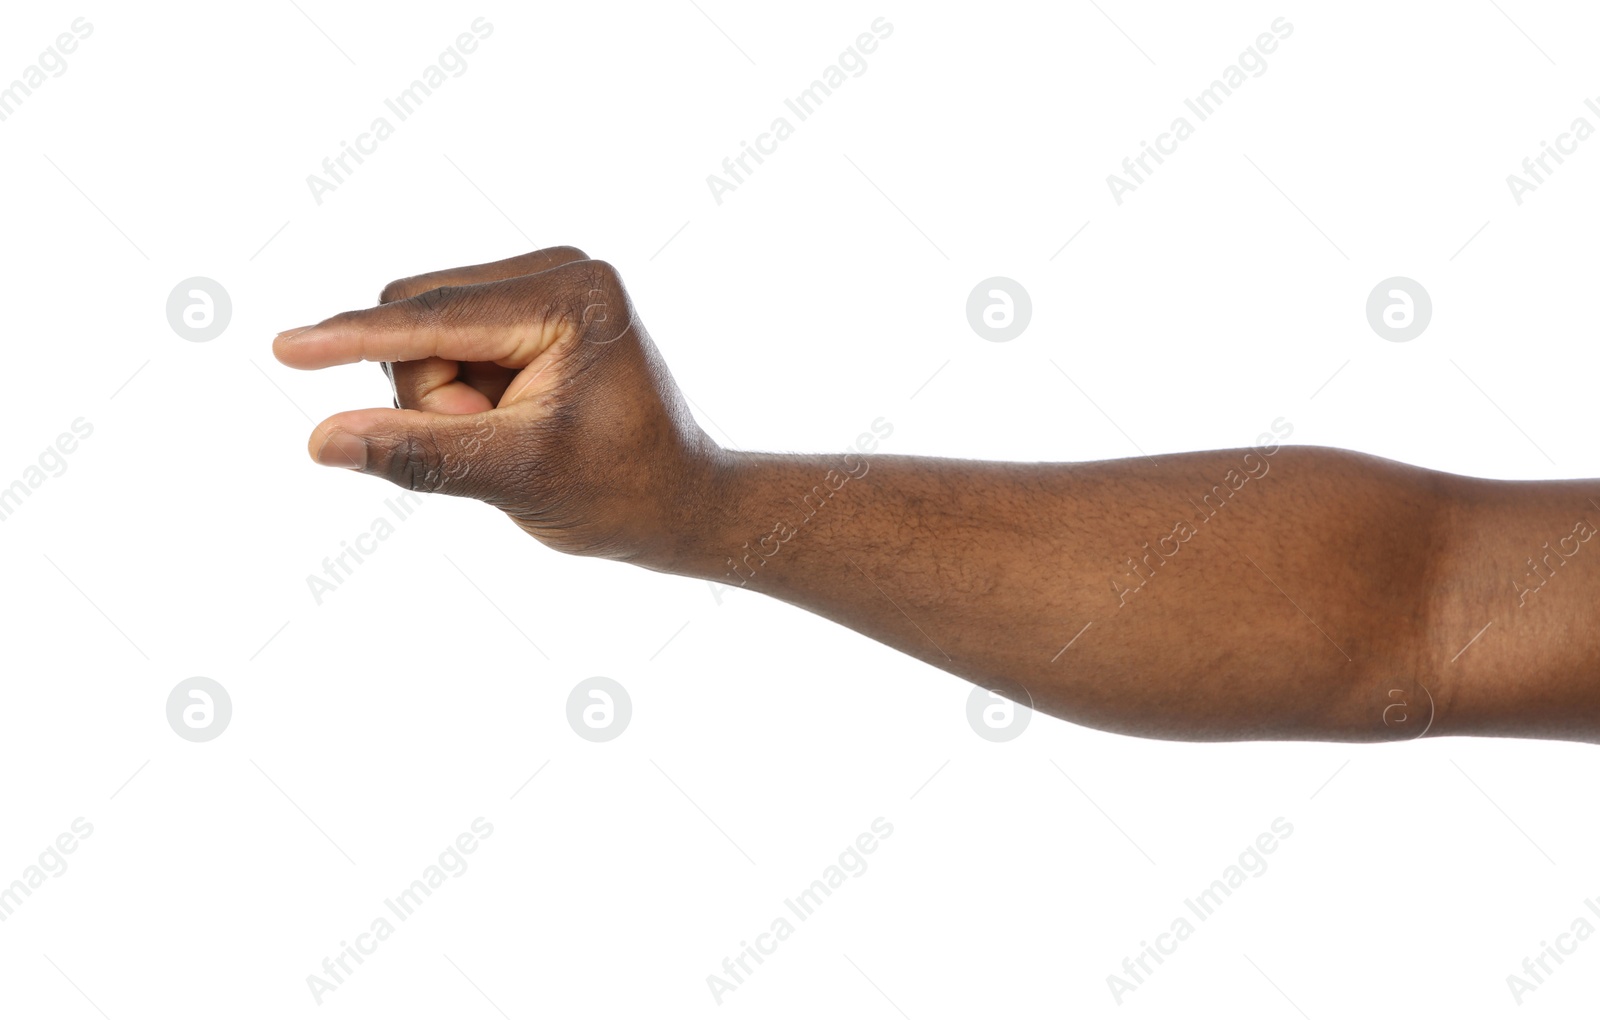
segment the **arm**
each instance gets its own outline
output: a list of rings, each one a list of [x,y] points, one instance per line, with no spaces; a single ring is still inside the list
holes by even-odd
[[[1453,476],[1341,450],[1267,446],[1263,448],[1082,464],[1008,464],[895,457],[796,458],[738,454],[725,457],[719,514],[692,553],[671,558],[663,568],[747,586],[811,610],[1016,700],[1087,726],[1147,736],[1197,740],[1286,738],[1393,741],[1422,735],[1479,734],[1600,739],[1600,704],[1591,621],[1600,590],[1600,543],[1586,554],[1594,484],[1492,482]],[[847,461],[858,469],[819,510],[800,497],[848,477]]]
[[[402,410],[347,411],[319,425],[310,444],[318,461],[383,475],[405,486],[483,498],[551,547],[747,587],[805,608],[1037,709],[1098,728],[1165,738],[1386,740],[1465,733],[1600,739],[1589,609],[1600,594],[1600,547],[1586,555],[1590,486],[1577,482],[1508,483],[1462,478],[1339,450],[1281,447],[1270,434],[1260,448],[1079,464],[1013,464],[867,455],[785,456],[721,451],[694,423],[613,270],[573,249],[552,249],[504,262],[437,273],[390,285],[382,305],[279,336],[274,349],[283,362],[306,369],[361,360],[393,361]]]

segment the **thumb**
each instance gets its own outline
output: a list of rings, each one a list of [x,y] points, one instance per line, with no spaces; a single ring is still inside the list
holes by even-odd
[[[491,496],[496,488],[497,465],[491,455],[490,442],[497,431],[505,431],[504,413],[496,410],[480,414],[456,415],[408,409],[371,409],[342,412],[327,419],[314,429],[307,446],[313,460],[325,466],[344,468],[382,477],[407,490],[482,498]]]

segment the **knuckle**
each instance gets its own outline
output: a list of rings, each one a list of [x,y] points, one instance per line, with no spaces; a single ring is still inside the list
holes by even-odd
[[[545,249],[535,253],[548,261],[564,263],[574,261],[586,261],[589,257],[584,251],[574,246],[561,245]]]
[[[631,326],[633,314],[630,302],[618,271],[611,263],[600,260],[591,260],[580,264],[575,274],[578,293],[574,295],[579,327],[584,331],[586,340],[606,345],[619,337]]]
[[[325,320],[320,326],[332,329],[344,329],[359,328],[366,320],[361,310],[348,310],[337,313]]]
[[[390,282],[380,291],[379,303],[386,304],[410,297],[414,293],[416,277],[409,277]]]
[[[432,438],[414,434],[406,434],[398,439],[392,449],[386,467],[385,476],[391,482],[407,490],[426,493],[436,491],[440,478],[440,472],[435,468],[437,449]]]
[[[415,324],[426,327],[447,324],[449,316],[459,313],[462,302],[458,300],[461,288],[451,285],[443,285],[420,292],[406,299],[405,303]]]
[[[444,285],[427,290],[417,294],[411,299],[412,303],[420,308],[429,312],[436,312],[444,307],[455,289],[449,285]]]
[[[609,294],[617,294],[623,289],[621,275],[614,265],[605,260],[590,260],[583,262],[590,288],[599,289]]]

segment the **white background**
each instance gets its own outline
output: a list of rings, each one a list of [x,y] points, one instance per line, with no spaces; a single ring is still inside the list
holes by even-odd
[[[305,579],[385,511],[386,483],[314,467],[303,450],[312,422],[343,408],[387,405],[388,385],[372,365],[296,374],[271,360],[271,335],[371,301],[391,278],[569,243],[618,265],[670,366],[713,436],[739,449],[840,450],[880,415],[895,426],[882,452],[1070,461],[1248,444],[1279,415],[1294,423],[1293,441],[1346,447],[1448,470],[1511,479],[1600,475],[1593,449],[1593,232],[1600,140],[1590,140],[1519,206],[1504,180],[1600,95],[1593,9],[1539,0],[1446,4],[889,4],[369,4],[10,5],[0,43],[0,82],[18,74],[80,15],[94,32],[1,126],[7,379],[0,486],[11,484],[79,416],[95,431],[0,529],[5,594],[0,884],[10,884],[79,816],[95,831],[0,927],[0,1013],[18,1016],[998,1016],[1346,1015],[1569,1016],[1600,989],[1594,940],[1518,1008],[1505,980],[1600,897],[1587,746],[1456,739],[1384,746],[1164,743],[1110,736],[1039,716],[1018,740],[992,744],[968,728],[965,683],[819,619],[755,595],[544,551],[488,507],[434,496],[319,606]],[[1253,77],[1120,207],[1105,181],[1280,16],[1295,29]],[[717,205],[704,182],[881,15],[894,34],[746,183]],[[305,181],[481,15],[494,34],[345,184],[315,203]],[[1106,981],[1280,816],[1294,835],[1120,1007]],[[480,816],[495,834],[319,1008],[306,982]],[[894,836],[719,1007],[706,982],[880,816]],[[968,291],[996,274],[1016,278],[1033,296],[1032,325],[1010,344],[980,340],[964,318]],[[582,741],[565,719],[568,692],[590,676],[614,677],[632,694],[632,725],[612,743]],[[168,327],[164,303],[176,282],[199,274],[225,285],[235,310],[220,339],[191,344]],[[181,741],[165,719],[168,692],[191,676],[213,677],[232,694],[232,725],[211,743]],[[1419,340],[1390,344],[1366,325],[1367,292],[1394,274],[1424,283],[1435,317]]]

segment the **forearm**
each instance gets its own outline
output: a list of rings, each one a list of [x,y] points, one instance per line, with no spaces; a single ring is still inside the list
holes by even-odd
[[[1485,506],[1499,507],[1501,531],[1558,514],[1563,495],[1545,486],[1549,506],[1529,508],[1529,490],[1507,494],[1508,483],[1479,482],[1336,450],[1285,447],[1274,451],[1224,451],[1084,464],[1015,464],[890,457],[859,459],[733,454],[724,459],[704,521],[667,569],[754,589],[805,608],[1035,708],[1098,728],[1167,738],[1388,740],[1452,732],[1503,732],[1513,723],[1543,735],[1590,737],[1584,732],[1558,732],[1574,701],[1587,691],[1572,669],[1542,704],[1529,700],[1511,723],[1503,714],[1505,663],[1490,655],[1472,669],[1449,658],[1473,635],[1463,622],[1494,597],[1475,580],[1482,557],[1508,559],[1510,552],[1462,540]]]

